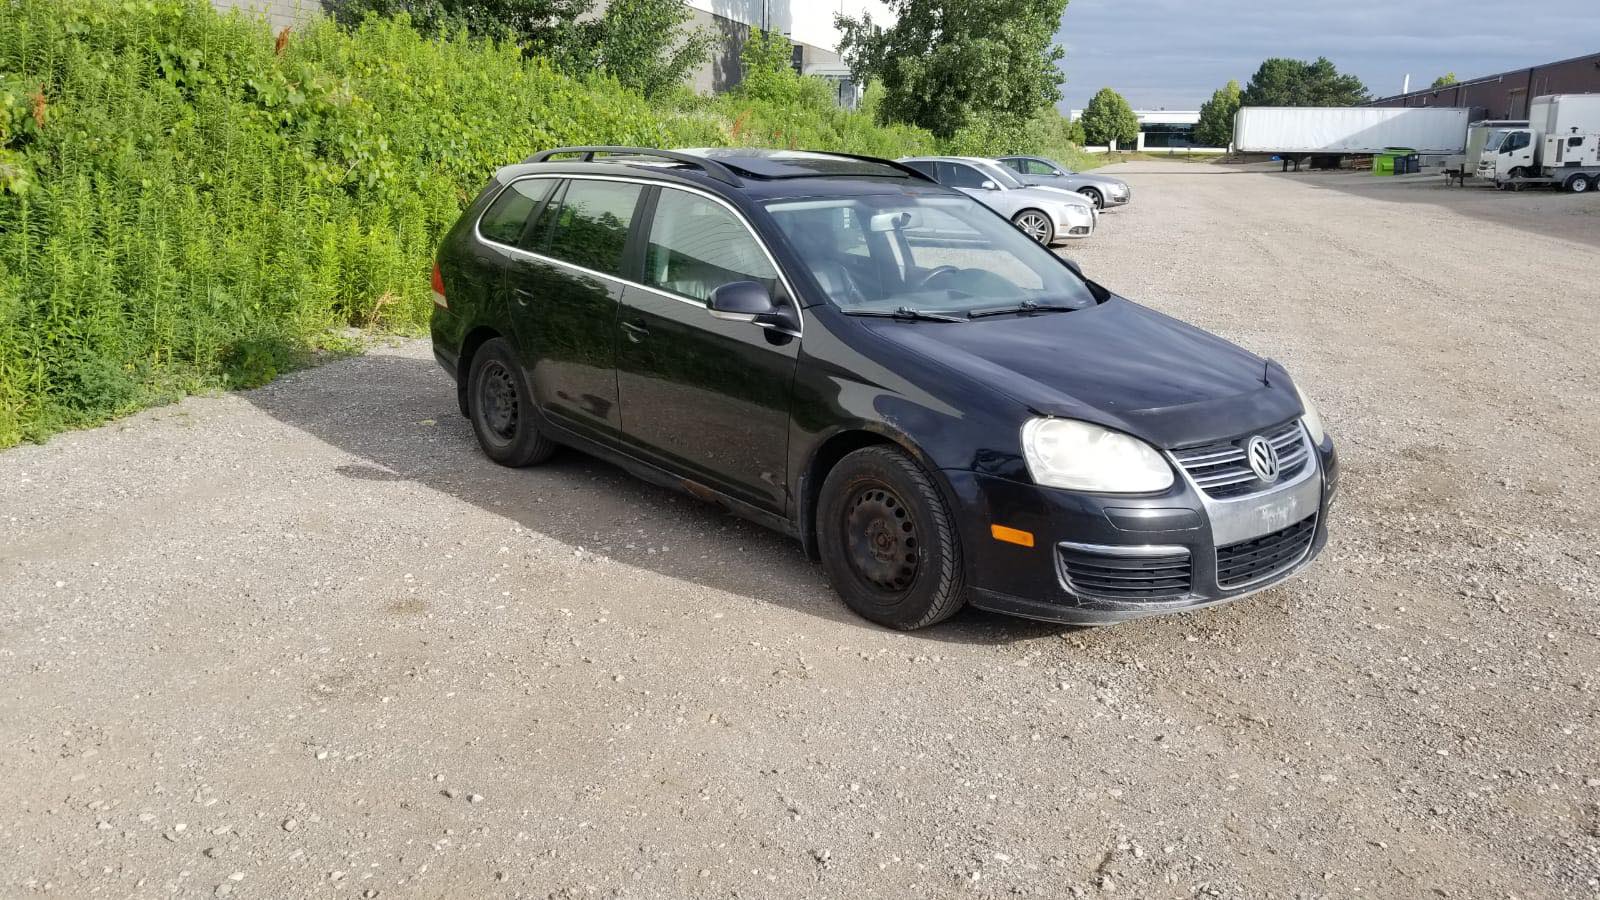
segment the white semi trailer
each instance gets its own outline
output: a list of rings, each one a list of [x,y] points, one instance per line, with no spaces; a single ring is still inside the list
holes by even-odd
[[[1574,192],[1586,192],[1600,188],[1600,93],[1539,96],[1531,103],[1528,127],[1506,129],[1495,146],[1486,145],[1480,160],[1477,173],[1480,178],[1493,181],[1497,188],[1519,190],[1531,185],[1548,185]]]
[[[1384,107],[1242,107],[1237,114],[1235,126],[1235,149],[1240,152],[1263,152],[1281,155],[1287,163],[1303,157],[1333,157],[1379,153],[1389,148],[1409,148],[1423,155],[1451,155],[1465,152],[1470,110],[1465,108],[1433,107],[1388,108]]]

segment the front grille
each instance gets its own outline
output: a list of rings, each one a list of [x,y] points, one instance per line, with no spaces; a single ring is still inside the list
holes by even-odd
[[[1078,596],[1119,600],[1147,600],[1183,597],[1191,592],[1191,563],[1188,551],[1158,555],[1127,555],[1108,553],[1063,545],[1058,547],[1058,555],[1067,589]]]
[[[1236,439],[1173,451],[1173,456],[1202,491],[1215,498],[1229,498],[1251,494],[1272,487],[1255,476],[1246,459],[1245,445],[1253,435],[1246,435]],[[1274,485],[1296,477],[1309,462],[1309,449],[1299,421],[1294,420],[1261,433],[1277,452],[1279,460],[1279,476]]]
[[[1268,578],[1293,566],[1304,557],[1315,534],[1317,520],[1315,514],[1300,522],[1273,533],[1217,549],[1217,579],[1219,587],[1225,589],[1240,587]]]

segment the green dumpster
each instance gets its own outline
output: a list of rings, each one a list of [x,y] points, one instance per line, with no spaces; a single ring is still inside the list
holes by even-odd
[[[1415,156],[1416,150],[1409,148],[1386,148],[1382,152],[1374,155],[1373,160],[1373,174],[1380,176],[1390,176],[1398,174],[1404,174],[1408,169],[1407,160]]]

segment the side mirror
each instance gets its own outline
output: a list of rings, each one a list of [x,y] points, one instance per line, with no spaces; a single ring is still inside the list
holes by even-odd
[[[1081,279],[1088,281],[1081,267],[1076,261],[1062,256],[1063,263]]]
[[[755,281],[738,281],[722,285],[714,289],[709,298],[708,311],[714,317],[723,320],[750,323],[765,328],[795,330],[795,323],[790,308],[785,304],[776,303],[765,286]]]
[[[992,180],[984,180],[981,185],[982,190],[996,191],[1000,189],[998,184]]]

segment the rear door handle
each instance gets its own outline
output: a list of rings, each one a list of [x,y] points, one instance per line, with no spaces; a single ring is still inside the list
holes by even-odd
[[[630,341],[637,343],[642,342],[643,339],[649,335],[648,328],[641,324],[630,322],[622,322],[621,326]]]
[[[537,299],[531,291],[520,288],[514,289],[514,296],[518,305],[525,306]]]

